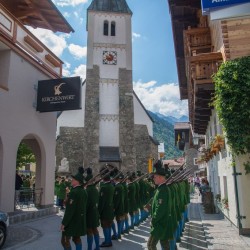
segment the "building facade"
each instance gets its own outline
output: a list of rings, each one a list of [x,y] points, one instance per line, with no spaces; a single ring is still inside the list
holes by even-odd
[[[173,27],[173,32],[179,81],[181,99],[188,99],[190,124],[194,135],[205,136],[205,142],[200,142],[197,147],[198,151],[198,162],[200,170],[206,168],[211,187],[218,207],[239,230],[240,234],[250,233],[250,211],[249,206],[250,202],[246,190],[250,183],[250,176],[245,173],[243,164],[249,155],[237,155],[234,162],[231,151],[227,144],[227,139],[219,120],[216,109],[211,105],[215,90],[212,75],[217,72],[222,63],[237,58],[250,55],[250,32],[249,3],[242,5],[238,4],[227,7],[223,6],[207,11],[202,10],[201,2],[197,0],[183,1],[177,1],[168,0]],[[225,5],[230,3],[214,1],[213,4],[220,4]],[[216,142],[220,144],[219,148],[214,147]],[[244,9],[242,16],[240,13]]]
[[[36,158],[36,189],[40,190],[40,201],[39,203],[42,207],[53,206],[54,196],[55,149],[56,120],[57,116],[55,112],[49,113],[38,113],[36,110],[36,87],[39,80],[43,80],[57,78],[61,77],[62,67],[62,61],[57,57],[28,30],[24,25],[50,29],[54,31],[69,32],[74,31],[50,1],[44,1],[40,4],[38,9],[31,2],[23,1],[1,1],[0,2],[0,210],[11,212],[15,210],[15,179],[17,155],[18,148],[21,142],[27,144],[32,150]],[[22,15],[25,8],[25,16]],[[54,23],[50,20],[57,20]],[[45,11],[49,9],[49,14]]]

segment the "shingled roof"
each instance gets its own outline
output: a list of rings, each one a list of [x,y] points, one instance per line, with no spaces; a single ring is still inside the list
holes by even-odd
[[[112,12],[123,13],[132,14],[132,12],[128,6],[126,0],[93,0],[89,7],[88,6],[88,11],[90,10],[97,11]]]

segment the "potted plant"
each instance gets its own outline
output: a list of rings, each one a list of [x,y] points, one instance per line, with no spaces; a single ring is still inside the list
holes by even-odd
[[[226,197],[222,199],[221,202],[223,206],[224,209],[229,210],[228,198]]]

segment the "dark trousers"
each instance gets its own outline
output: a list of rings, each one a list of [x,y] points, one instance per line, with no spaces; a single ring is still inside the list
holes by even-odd
[[[169,241],[167,240],[160,240],[151,235],[150,236],[148,240],[148,243],[147,244],[148,250],[157,250],[157,246],[156,248],[158,242],[160,241],[160,242],[162,249],[163,250],[169,250],[170,248]]]

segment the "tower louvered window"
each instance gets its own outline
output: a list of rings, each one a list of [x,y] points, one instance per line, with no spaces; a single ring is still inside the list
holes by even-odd
[[[104,36],[108,36],[109,30],[109,22],[108,21],[104,21],[103,30],[103,34]]]
[[[116,34],[116,26],[115,22],[111,22],[111,36],[115,36]]]

